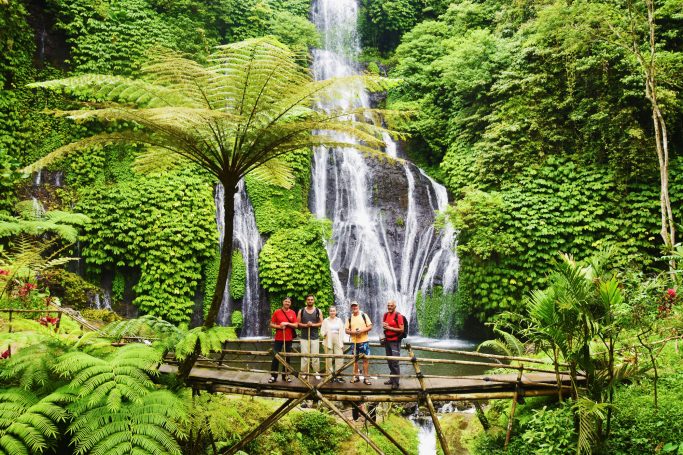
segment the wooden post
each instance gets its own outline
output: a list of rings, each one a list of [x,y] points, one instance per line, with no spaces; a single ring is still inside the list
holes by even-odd
[[[374,443],[371,438],[364,434],[355,427],[352,422],[348,420],[338,408],[331,402],[321,394],[319,390],[314,389],[318,399],[337,415],[339,417],[355,432],[373,448],[378,455],[385,455],[383,451]]]
[[[331,410],[339,417],[355,432],[364,440],[380,455],[384,455],[380,448],[367,436],[358,430],[343,414],[337,407],[320,393],[319,388],[323,386],[333,379],[336,373],[345,369],[355,363],[355,358],[344,365],[332,375],[321,382],[315,387],[306,379],[300,376],[299,379],[305,386],[309,388],[309,394],[313,394],[320,401]],[[292,368],[290,364],[280,355],[276,353],[275,356],[282,365],[286,368]],[[361,359],[364,355],[360,355]]]
[[[263,433],[281,418],[297,406],[306,399],[307,399],[310,394],[310,392],[297,399],[289,399],[278,408],[274,413],[248,434],[245,436],[238,442],[222,453],[226,455],[232,455],[243,448],[257,437]]]
[[[358,411],[360,415],[364,417],[366,421],[370,422],[377,430],[381,433],[396,447],[405,455],[410,455],[394,438],[373,419],[369,416],[368,416],[366,412],[362,410],[362,408],[353,402],[349,403]]]
[[[510,415],[507,427],[506,437],[504,445],[504,450],[507,450],[508,445],[510,440],[513,427],[513,423],[518,397],[519,399],[519,383],[521,383],[522,376],[523,372],[523,363],[518,373],[518,379],[517,377],[518,384],[515,388],[511,406]]]
[[[431,398],[427,391],[423,376],[420,369],[417,359],[410,344],[406,344],[411,360],[413,366],[421,388],[431,417],[444,455],[451,455],[437,415]]]

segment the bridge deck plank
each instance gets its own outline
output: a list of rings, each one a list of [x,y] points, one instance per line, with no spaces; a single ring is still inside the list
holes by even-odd
[[[195,366],[192,370],[189,378],[191,382],[202,383],[225,384],[244,388],[277,390],[297,392],[305,392],[309,390],[297,377],[292,377],[292,382],[288,383],[279,378],[276,383],[268,383],[269,373],[245,372],[226,369]],[[517,374],[500,374],[496,375],[481,375],[464,378],[425,378],[428,393],[467,393],[509,391],[514,390]],[[353,384],[348,382],[340,383],[328,383],[319,390],[324,393],[331,393],[343,395],[364,394],[368,393],[377,394],[392,394],[391,386],[383,384],[383,378],[372,379],[372,385],[366,385],[361,382]],[[551,386],[556,386],[556,378],[554,373],[532,373],[523,375],[522,381],[526,390],[547,389]],[[402,378],[400,390],[392,393],[418,394],[422,392],[417,378]],[[177,366],[166,364],[160,366],[160,372],[166,374],[176,374]],[[314,386],[321,381],[309,376],[309,382]],[[562,376],[564,385],[569,385],[569,376]]]

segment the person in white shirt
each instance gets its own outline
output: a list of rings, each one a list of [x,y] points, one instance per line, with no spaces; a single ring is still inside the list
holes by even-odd
[[[337,317],[337,311],[334,305],[329,308],[329,316],[323,320],[321,328],[321,333],[323,340],[323,345],[325,354],[343,354],[344,336],[344,324],[342,320]],[[329,376],[335,371],[339,370],[344,365],[344,359],[340,357],[335,359],[330,358],[326,358],[326,372]],[[334,382],[345,382],[343,378],[339,377],[334,379]],[[334,370],[332,367],[334,359]]]

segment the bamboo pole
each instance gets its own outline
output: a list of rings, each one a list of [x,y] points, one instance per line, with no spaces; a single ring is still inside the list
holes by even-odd
[[[343,401],[361,403],[378,403],[382,402],[401,403],[414,403],[416,399],[414,394],[362,394],[354,390],[352,394],[342,394],[337,391],[333,393],[322,391],[330,401]],[[235,386],[224,384],[212,384],[211,388],[215,392],[240,395],[287,399],[290,398],[297,399],[308,391],[293,391],[258,388],[251,388]],[[430,395],[433,401],[473,401],[503,399],[511,399],[515,397],[513,391],[500,392],[474,393],[434,394]],[[548,396],[555,396],[557,391],[543,390],[525,391],[525,397]],[[192,387],[206,390],[205,383],[191,382]],[[565,386],[566,391],[571,390]]]
[[[312,394],[316,396],[316,398],[322,402],[331,410],[336,414],[355,432],[364,440],[376,451],[378,455],[386,455],[382,451],[369,437],[358,430],[343,414],[338,408],[320,393],[319,388],[332,380],[335,375],[332,375],[328,377],[315,387],[305,378],[299,373],[299,379],[303,384],[307,386],[309,390],[308,394]],[[276,354],[275,356],[282,365],[287,369],[293,369],[289,363],[280,355]],[[351,362],[347,362],[339,371],[343,370],[354,363],[353,361]]]
[[[366,435],[356,428],[353,424],[336,406],[321,394],[319,390],[315,389],[314,388],[314,392],[317,396],[320,401],[321,401],[340,418],[357,434],[373,448],[378,455],[385,455],[384,453],[369,436]]]
[[[426,400],[425,400],[437,434],[444,455],[450,455],[450,451],[439,421],[431,398],[429,394],[420,370],[419,364],[410,344],[405,345],[409,352],[419,383]]]
[[[519,396],[519,390],[520,388],[518,384],[515,389],[511,405],[509,421],[508,422],[505,441],[504,446],[504,450],[507,451],[513,427],[514,416]],[[522,370],[520,370],[518,376],[518,382],[521,382]]]
[[[307,398],[310,394],[306,394],[296,399],[289,399],[284,403],[270,416],[258,426],[236,443],[225,451],[223,453],[226,455],[233,455],[244,447],[268,429],[282,417],[297,406]]]
[[[502,368],[520,370],[520,366],[510,365],[505,365],[483,362],[455,360],[456,359],[435,359],[429,358],[424,359],[426,363],[435,364],[460,365],[485,366],[495,368]],[[412,357],[401,357],[381,355],[366,355],[365,359],[383,361],[390,360],[394,360],[407,363],[412,363]],[[353,355],[325,354],[311,355],[313,354],[289,353],[289,357],[309,357],[330,358],[353,358]],[[230,351],[233,353],[238,353],[246,355],[264,355],[263,351]],[[524,371],[535,372],[540,372],[544,373],[553,372],[553,370],[527,367]],[[570,373],[561,371],[560,374],[568,374]]]
[[[396,447],[405,455],[410,455],[392,436],[373,419],[365,413],[363,409],[354,402],[350,402],[353,408],[357,410],[361,416],[363,416],[367,423],[369,422]]]
[[[490,358],[508,361],[518,361],[548,365],[552,365],[552,363],[542,359],[538,359],[514,356],[508,356],[482,353],[474,351],[467,351],[439,348],[435,348],[420,346],[412,346],[414,351],[421,351],[439,353],[447,353],[473,357]],[[567,363],[558,365],[568,367]]]

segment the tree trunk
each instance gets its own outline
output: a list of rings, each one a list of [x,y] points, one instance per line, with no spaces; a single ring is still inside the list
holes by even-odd
[[[235,209],[234,196],[237,190],[237,183],[222,182],[224,189],[224,234],[218,275],[214,293],[210,307],[203,325],[206,328],[214,327],[227,285],[231,264],[233,249],[234,213]],[[192,368],[195,362],[201,353],[199,341],[198,341],[193,352],[179,365],[178,372],[178,376],[184,383],[189,376]]]
[[[664,242],[666,253],[670,254],[675,244],[675,227],[669,192],[669,160],[667,127],[658,100],[656,70],[657,70],[656,57],[655,24],[655,6],[653,0],[646,0],[649,40],[649,57],[647,61],[637,49],[637,43],[634,42],[634,50],[643,68],[645,79],[646,97],[651,103],[656,150],[659,164],[660,176],[660,185],[661,235]],[[670,260],[670,269],[675,269],[675,262]]]
[[[204,323],[204,327],[209,328],[214,326],[220,309],[227,284],[231,264],[233,249],[234,215],[235,209],[234,196],[237,191],[237,187],[236,183],[231,183],[223,182],[224,190],[224,232],[223,243],[221,251],[221,257],[218,276],[212,301]]]

